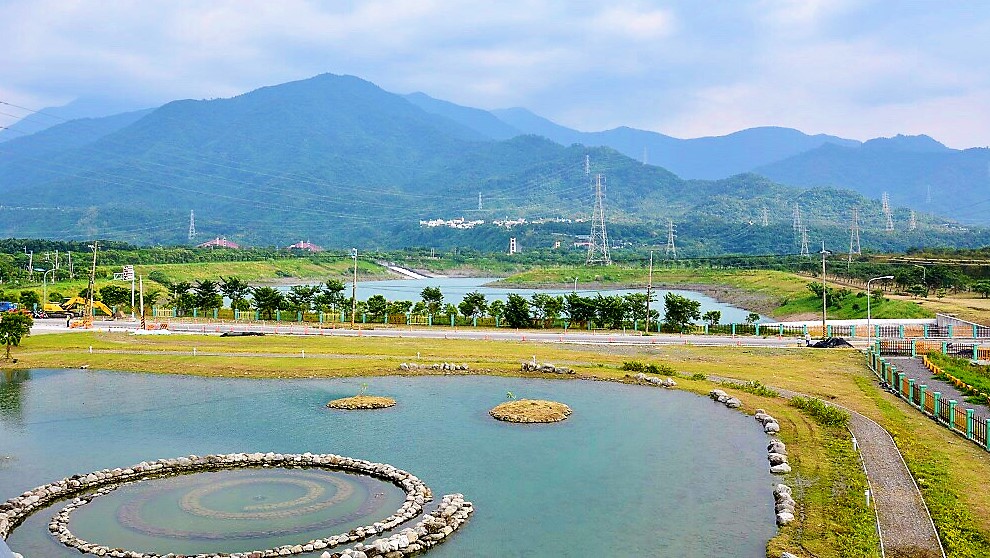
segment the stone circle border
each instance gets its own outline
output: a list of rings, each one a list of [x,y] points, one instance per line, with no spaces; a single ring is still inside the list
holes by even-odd
[[[125,468],[106,469],[83,475],[75,475],[34,489],[0,504],[0,538],[6,539],[13,530],[30,515],[56,501],[94,490],[93,494],[78,496],[55,515],[49,525],[49,531],[63,544],[89,554],[127,558],[164,558],[175,554],[146,553],[107,547],[78,538],[67,527],[72,512],[100,495],[111,492],[123,484],[193,472],[256,467],[317,468],[357,473],[393,483],[406,493],[406,500],[394,513],[381,521],[340,534],[297,544],[237,553],[197,554],[197,558],[246,558],[250,556],[288,556],[333,548],[343,544],[359,541],[392,529],[420,515],[426,502],[432,500],[432,490],[415,475],[390,465],[332,454],[286,454],[270,453],[247,453],[196,455],[141,463]]]

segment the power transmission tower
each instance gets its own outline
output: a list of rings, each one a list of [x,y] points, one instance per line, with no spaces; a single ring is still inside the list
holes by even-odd
[[[768,227],[769,223],[769,210],[767,207],[763,207],[762,212],[762,216],[761,225],[764,227]]]
[[[932,203],[931,190],[931,184],[927,185],[927,190],[925,203],[927,204],[931,204]]]
[[[909,227],[908,227],[910,231],[913,231],[917,229],[917,224],[915,211],[911,209],[910,213],[909,222]]]
[[[480,191],[478,194],[478,209],[479,211],[483,210],[482,195],[482,194]]]
[[[884,215],[886,222],[886,231],[890,232],[894,231],[894,227],[892,218],[892,214],[889,201],[889,196],[887,192],[883,192],[882,197],[882,211]]]
[[[854,254],[861,254],[860,233],[858,208],[853,208],[852,223],[850,229],[851,231],[848,263],[850,265]]]
[[[191,241],[195,239],[196,233],[194,217],[194,211],[190,209],[190,217],[188,235],[188,239]]]
[[[665,253],[668,258],[672,255],[675,260],[677,258],[675,242],[676,235],[675,230],[675,226],[672,221],[673,220],[668,220],[668,230],[666,251]]]
[[[592,219],[592,225],[590,241],[586,264],[592,264],[611,265],[611,261],[609,253],[609,243],[606,229],[604,207],[604,181],[602,175],[598,173],[595,186],[595,204]]]
[[[648,151],[646,146],[644,146],[643,151],[643,156],[642,163],[645,167],[648,163]]]
[[[590,156],[586,155],[585,159],[585,163],[584,167],[586,176],[590,177]]]
[[[808,230],[806,226],[801,229],[801,256],[810,257],[808,235]]]
[[[793,211],[792,228],[795,236],[795,240],[797,239],[799,234],[801,234],[804,229],[802,222],[800,208],[797,202],[795,202]]]

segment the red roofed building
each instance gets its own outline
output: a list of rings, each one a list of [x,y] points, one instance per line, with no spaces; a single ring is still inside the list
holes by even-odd
[[[219,236],[214,239],[203,243],[198,245],[197,247],[202,248],[219,248],[240,249],[241,247],[237,244],[233,242],[228,240],[224,237],[219,237]]]
[[[322,247],[318,246],[307,241],[301,241],[297,243],[287,247],[288,250],[303,250],[315,253],[325,251]]]

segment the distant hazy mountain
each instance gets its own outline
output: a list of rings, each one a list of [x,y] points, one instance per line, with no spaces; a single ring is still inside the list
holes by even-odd
[[[21,138],[67,122],[71,120],[86,118],[97,118],[145,108],[130,101],[108,98],[84,97],[62,106],[50,107],[31,113],[4,129],[0,130],[0,142]]]
[[[912,208],[920,212],[942,214],[964,223],[990,224],[990,150],[983,148],[953,150],[927,136],[898,136],[871,140],[858,147],[826,146],[758,168],[757,172],[776,181],[802,187],[821,186],[851,189],[877,200],[888,191],[892,204]]]
[[[197,229],[203,237],[222,235],[244,244],[286,245],[304,238],[328,247],[464,246],[499,250],[517,230],[487,227],[464,233],[420,227],[420,219],[553,218],[563,220],[539,229],[547,246],[552,234],[587,234],[594,180],[603,173],[607,211],[617,243],[660,243],[668,218],[680,223],[680,245],[686,254],[795,252],[790,220],[792,204],[799,203],[816,242],[823,237],[838,245],[848,241],[847,220],[853,206],[863,208],[864,246],[893,248],[940,243],[969,246],[986,242],[987,231],[952,233],[932,226],[932,219],[922,218],[920,230],[890,236],[880,231],[879,204],[850,191],[786,187],[751,173],[715,181],[685,180],[654,164],[646,165],[609,147],[562,144],[534,135],[515,135],[521,119],[501,125],[474,109],[393,94],[357,77],[329,75],[268,87],[227,99],[174,101],[147,113],[71,122],[0,147],[0,236],[84,239],[98,237],[146,243],[184,242],[190,209],[195,211]],[[764,133],[775,139],[778,132],[755,130],[731,136],[691,141],[725,146]],[[640,137],[656,137],[658,141],[681,141],[628,128],[601,133],[633,143]],[[591,157],[591,173],[585,173],[585,156]],[[515,136],[498,141],[491,135]]]
[[[526,134],[531,132],[524,132],[500,119],[488,111],[459,105],[431,97],[421,92],[404,95],[408,101],[427,112],[443,116],[470,128],[482,134],[489,139],[502,140]]]

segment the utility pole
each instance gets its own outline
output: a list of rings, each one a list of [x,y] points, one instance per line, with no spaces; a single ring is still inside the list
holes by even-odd
[[[595,204],[592,219],[592,225],[589,249],[586,261],[586,265],[596,264],[607,265],[611,265],[611,261],[609,253],[609,243],[606,229],[604,207],[604,182],[602,174],[598,174],[595,187]]]
[[[34,273],[33,264],[33,250],[31,250],[29,254],[28,263],[28,269],[29,281],[33,281],[33,271]]]
[[[648,335],[650,331],[650,320],[651,316],[650,313],[652,290],[653,259],[654,253],[652,249],[650,252],[649,267],[647,291],[646,312],[646,326],[645,330]]]
[[[71,256],[71,252],[70,250],[67,254],[68,260],[68,264],[70,279],[74,279],[74,272],[72,260]]]
[[[669,258],[672,253],[674,257],[672,258],[677,259],[675,240],[676,236],[675,231],[675,226],[672,221],[673,220],[668,219],[668,227],[667,244],[665,254],[665,256]]]
[[[822,292],[823,290],[822,299],[822,338],[825,339],[827,334],[827,294],[826,271],[826,257],[832,253],[825,249],[825,242],[823,239],[821,252],[822,260]]]
[[[356,294],[357,272],[357,257],[358,253],[356,248],[353,248],[351,253],[353,260],[353,270],[352,293],[352,306],[351,329],[355,329],[356,313]]]
[[[94,295],[95,285],[95,269],[97,260],[98,242],[94,240],[93,244],[91,246],[93,253],[93,259],[89,281],[88,296],[86,310],[87,314],[84,320],[84,326],[92,328],[93,318]]]
[[[146,323],[144,303],[143,292],[143,276],[139,277],[140,299],[140,320],[141,318],[140,328],[145,331],[146,328]]]

